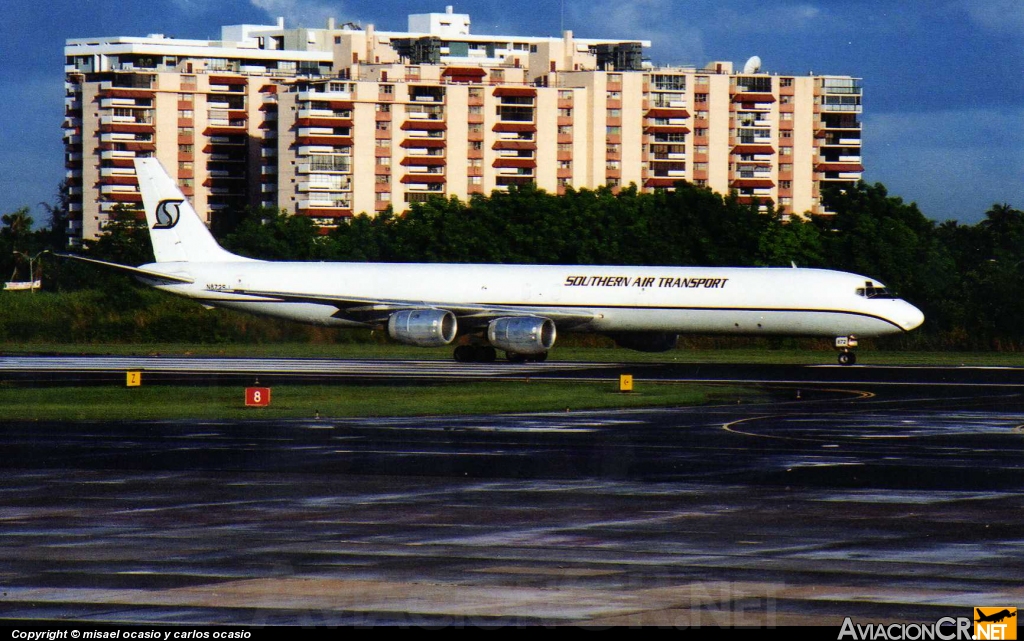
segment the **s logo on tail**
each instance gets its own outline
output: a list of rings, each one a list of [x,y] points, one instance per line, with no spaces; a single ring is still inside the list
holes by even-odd
[[[157,206],[155,214],[157,222],[153,225],[153,229],[168,229],[172,228],[178,223],[180,215],[180,211],[179,207],[183,200],[178,199],[161,201]]]

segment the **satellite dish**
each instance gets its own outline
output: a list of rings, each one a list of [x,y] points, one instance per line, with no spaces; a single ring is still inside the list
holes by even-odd
[[[744,66],[743,71],[744,74],[751,74],[756,73],[760,70],[761,66],[761,59],[757,56],[753,56],[748,59]]]

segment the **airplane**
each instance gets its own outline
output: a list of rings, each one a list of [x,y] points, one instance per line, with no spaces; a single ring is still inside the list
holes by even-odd
[[[974,621],[979,622],[1000,622],[1007,618],[1016,616],[1016,611],[1011,612],[1008,608],[988,615],[984,614],[980,608],[976,608],[977,617]]]
[[[463,342],[454,348],[454,359],[461,362],[492,362],[501,349],[510,362],[544,361],[559,332],[587,332],[608,335],[621,347],[650,352],[674,349],[679,333],[835,337],[841,365],[853,365],[857,338],[907,333],[923,323],[923,313],[873,279],[851,273],[809,268],[764,268],[562,265],[337,263],[265,261],[234,255],[221,247],[157,158],[141,158],[134,160],[156,262],[135,267],[76,256],[67,257],[119,269],[160,290],[195,300],[207,307],[220,307],[326,326],[386,329],[392,340],[409,345],[436,347]]]

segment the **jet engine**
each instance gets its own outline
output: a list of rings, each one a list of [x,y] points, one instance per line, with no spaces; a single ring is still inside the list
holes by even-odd
[[[674,333],[656,332],[621,332],[608,335],[621,347],[643,352],[664,352],[675,348],[678,336]]]
[[[493,346],[511,353],[522,355],[534,355],[545,354],[554,344],[556,337],[556,328],[553,321],[544,317],[505,317],[496,319],[490,322],[487,329],[487,339]]]
[[[457,330],[457,320],[453,312],[437,309],[414,309],[398,311],[389,317],[387,327],[388,333],[394,340],[411,345],[425,347],[436,347],[450,344],[456,336]]]

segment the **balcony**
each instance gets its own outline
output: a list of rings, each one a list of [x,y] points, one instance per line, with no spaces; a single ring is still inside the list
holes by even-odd
[[[319,173],[351,174],[351,162],[349,158],[345,157],[344,159],[332,160],[323,160],[317,159],[313,161],[299,164],[296,172],[300,174]]]
[[[305,181],[297,183],[297,190],[301,193],[311,193],[310,198],[318,197],[317,192],[323,193],[328,192],[347,192],[351,191],[351,180],[326,183],[310,181]]]
[[[349,198],[334,198],[327,196],[322,197],[314,194],[310,194],[309,200],[298,201],[298,208],[301,210],[309,210],[311,213],[318,209],[342,209],[351,210],[351,202]],[[318,213],[315,215],[322,215],[322,213]]]
[[[321,91],[308,90],[298,92],[297,101],[328,101],[332,100],[341,101],[351,101],[353,97],[350,91]]]
[[[425,130],[411,129],[406,132],[407,138],[427,138],[431,139],[444,140],[444,129],[438,130]]]
[[[132,159],[136,157],[135,151],[127,150],[117,150],[109,149],[107,150],[101,150],[100,155],[101,159],[105,160],[124,159]]]
[[[297,114],[297,118],[301,119],[306,118],[334,118],[351,119],[352,115],[351,110],[337,110],[330,108],[303,108],[298,110]]]
[[[112,168],[102,168],[100,171],[100,177],[107,177],[122,176],[131,177],[134,181],[136,176],[134,168],[124,167],[114,167]]]

